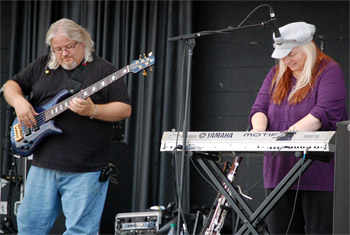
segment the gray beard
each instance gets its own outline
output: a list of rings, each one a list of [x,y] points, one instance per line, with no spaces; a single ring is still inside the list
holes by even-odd
[[[67,70],[72,70],[74,69],[78,66],[75,60],[72,64],[68,65],[62,63],[62,67]]]

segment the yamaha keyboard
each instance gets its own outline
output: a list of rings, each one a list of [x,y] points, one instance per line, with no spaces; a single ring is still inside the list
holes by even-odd
[[[231,151],[238,152],[254,152],[277,151],[300,151],[323,152],[335,152],[335,131],[324,131],[302,132],[220,132],[201,131],[199,132],[188,132],[186,140],[186,151],[202,152],[209,151],[227,152]],[[162,137],[160,151],[167,151],[182,150],[183,138],[182,132],[176,132],[164,132]]]

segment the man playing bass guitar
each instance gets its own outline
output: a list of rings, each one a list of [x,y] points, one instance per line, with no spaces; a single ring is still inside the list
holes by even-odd
[[[4,87],[5,100],[14,107],[20,128],[26,128],[30,130],[26,135],[37,135],[40,142],[33,151],[33,162],[28,174],[24,199],[19,208],[17,219],[19,234],[48,234],[53,226],[61,208],[66,218],[66,233],[97,234],[103,209],[108,186],[108,180],[100,178],[102,169],[112,162],[112,123],[127,118],[131,115],[130,98],[125,84],[121,78],[86,98],[75,98],[49,112],[54,112],[63,109],[67,106],[67,110],[55,118],[55,125],[39,127],[43,119],[35,107],[47,108],[51,102],[58,102],[70,94],[71,86],[71,80],[84,74],[79,91],[88,87],[105,77],[115,72],[116,68],[110,63],[94,55],[94,44],[89,33],[79,25],[68,19],[61,19],[51,25],[46,36],[46,42],[50,49],[50,53],[37,59],[22,71],[7,81]],[[41,131],[45,132],[47,136],[39,136]],[[30,102],[25,99],[24,95],[30,96]]]

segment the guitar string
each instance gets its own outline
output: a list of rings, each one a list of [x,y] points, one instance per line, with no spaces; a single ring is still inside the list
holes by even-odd
[[[89,87],[78,93],[58,103],[52,107],[48,109],[43,111],[36,116],[35,115],[35,119],[36,121],[38,126],[40,126],[49,120],[63,112],[66,111],[67,103],[68,103],[72,100],[77,97],[83,99],[88,97],[95,92],[99,91],[100,90],[104,87],[106,87],[99,84],[94,84]],[[110,76],[103,79],[98,83],[109,82],[107,85],[116,80],[109,79],[113,76]],[[30,128],[26,127],[25,126],[24,130],[28,130]],[[92,90],[95,86],[96,90]]]
[[[77,97],[80,98],[86,98],[90,96],[94,92],[96,92],[103,88],[102,83],[105,82],[109,83],[106,85],[108,85],[114,81],[116,80],[111,79],[111,77],[118,72],[117,70],[117,72],[109,76],[90,86],[76,94],[58,103],[52,107],[48,109],[43,111],[36,116],[35,117],[36,123],[37,121],[37,126],[41,126],[42,125],[47,121],[58,115],[63,112],[66,111],[65,107],[67,107],[67,103],[68,103],[72,100]],[[32,128],[26,127],[28,126],[23,125],[23,131],[26,132]],[[95,87],[95,90],[92,89]]]
[[[105,87],[105,85],[101,86],[103,82],[107,82],[107,86],[118,79],[127,74],[128,73],[123,73],[122,71],[126,69],[129,73],[131,68],[132,71],[135,68],[141,65],[141,64],[132,64],[130,65],[125,67],[108,76],[96,83],[88,87],[75,95],[72,96],[48,109],[43,111],[36,116],[35,117],[36,123],[37,121],[37,126],[41,126],[42,125],[47,121],[67,110],[61,107],[58,111],[54,111],[54,114],[50,114],[51,111],[55,109],[61,105],[66,106],[65,103],[69,102],[73,99],[77,97],[80,98],[86,98]],[[27,132],[28,130],[33,129],[26,126],[25,126],[22,121],[23,132]],[[96,90],[92,93],[91,92],[95,86]],[[117,78],[111,79],[115,74]],[[140,70],[140,72],[143,67],[141,66]],[[47,115],[48,116],[47,120],[45,120]],[[87,95],[83,94],[87,92]],[[128,67],[130,68],[129,70]]]

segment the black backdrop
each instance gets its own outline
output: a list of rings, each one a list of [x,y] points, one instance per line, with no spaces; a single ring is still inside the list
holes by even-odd
[[[131,211],[142,211],[153,205],[163,205],[175,200],[172,173],[171,158],[169,154],[160,154],[159,147],[162,132],[174,128],[179,129],[178,124],[183,95],[182,82],[182,57],[185,51],[183,42],[167,43],[168,37],[204,30],[225,28],[229,25],[236,26],[246,17],[251,10],[264,2],[273,6],[280,26],[293,21],[304,21],[315,24],[317,28],[315,39],[319,45],[318,35],[323,35],[327,37],[325,52],[339,62],[343,69],[347,88],[349,92],[349,1],[273,1],[269,2],[253,1],[35,1],[1,1],[1,84],[37,57],[47,52],[44,42],[46,32],[50,24],[61,17],[71,18],[89,30],[96,44],[96,52],[120,68],[128,64],[140,54],[152,51],[156,57],[154,71],[149,77],[143,77],[139,74],[128,76],[125,80],[132,98],[133,108],[133,115],[125,124],[125,137],[123,141],[127,144],[128,155],[118,159],[123,159],[119,180],[124,182],[123,186],[113,187],[114,196],[108,195],[114,203],[127,204]],[[265,75],[275,62],[270,58],[273,49],[272,45],[271,30],[267,28],[255,28],[222,35],[215,35],[197,38],[193,58],[191,117],[191,130],[218,130],[241,131],[247,128],[247,115]],[[194,205],[210,205],[216,194],[194,169],[186,168],[186,181],[190,180],[190,185],[186,183],[185,204],[186,211]],[[261,177],[261,159],[247,157],[236,181],[244,188],[248,188]],[[250,17],[246,24],[258,23],[269,18],[267,8],[261,8]],[[247,194],[255,197],[251,203],[254,208],[264,196],[261,183]],[[6,146],[7,115],[4,110],[1,114],[1,126],[0,132],[3,146]],[[2,175],[6,173],[9,162],[4,149],[1,151]],[[117,196],[125,190],[131,190],[128,202]],[[1,111],[7,107],[1,98]]]
[[[159,151],[159,145],[163,130],[174,128],[179,118],[179,111],[182,97],[181,93],[182,65],[184,43],[180,42],[172,43],[166,43],[169,37],[175,36],[191,32],[192,23],[192,2],[178,1],[1,1],[1,85],[10,77],[15,74],[39,56],[49,52],[45,42],[45,35],[51,23],[63,17],[69,18],[87,28],[95,42],[96,54],[110,61],[118,68],[122,68],[144,53],[153,52],[156,58],[156,63],[148,77],[142,77],[141,73],[128,75],[125,79],[131,97],[133,109],[132,117],[125,122],[125,136],[122,141],[127,143],[129,154],[120,158],[126,161],[119,166],[119,176],[117,180],[128,184],[128,188],[132,190],[126,203],[119,199],[117,203],[130,205],[127,211],[143,211],[153,205],[163,205],[175,200],[174,187],[172,177],[172,170],[170,158],[162,157]],[[1,175],[6,176],[11,163],[8,153],[8,123],[12,113],[7,111],[6,103],[1,98],[1,138],[3,147],[1,153]],[[118,193],[122,194],[124,189],[119,187]],[[116,157],[124,153],[117,152]]]

